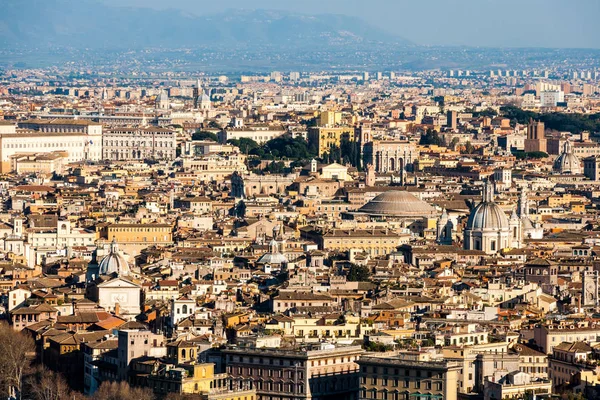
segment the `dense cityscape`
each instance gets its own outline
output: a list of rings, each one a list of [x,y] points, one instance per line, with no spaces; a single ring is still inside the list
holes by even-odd
[[[360,40],[344,31],[336,40],[335,51],[264,46],[251,49],[164,48],[104,51],[47,46],[0,47],[0,397],[13,400],[122,399],[251,400],[409,400],[600,399],[600,50],[508,49],[401,46],[393,47]]]

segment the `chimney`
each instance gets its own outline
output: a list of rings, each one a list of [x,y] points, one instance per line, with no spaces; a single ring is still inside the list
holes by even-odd
[[[120,314],[120,305],[121,304],[117,303],[116,302],[114,312],[116,316],[119,316]]]

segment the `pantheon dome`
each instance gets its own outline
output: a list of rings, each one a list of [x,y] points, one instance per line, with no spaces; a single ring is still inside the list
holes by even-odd
[[[407,191],[392,190],[380,194],[356,211],[373,216],[384,216],[406,218],[423,218],[436,216],[437,212],[435,208]]]

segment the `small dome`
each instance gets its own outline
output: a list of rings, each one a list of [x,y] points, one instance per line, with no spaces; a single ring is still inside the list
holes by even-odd
[[[564,174],[575,174],[575,175],[583,173],[582,169],[581,162],[577,156],[573,154],[571,142],[567,140],[564,146],[563,152],[560,155],[555,161],[553,167],[554,171]]]
[[[127,262],[122,254],[118,249],[117,243],[114,240],[111,244],[110,253],[102,259],[99,265],[99,275],[110,275],[116,273],[119,275],[129,275],[129,266]]]
[[[502,209],[496,203],[487,201],[479,204],[473,209],[467,221],[466,229],[475,230],[499,230],[510,229],[508,218]]]
[[[426,202],[406,191],[401,191],[395,190],[385,192],[377,196],[359,209],[358,212],[373,215],[385,215],[403,217],[427,217],[434,216],[436,212],[435,208],[430,205]]]
[[[282,254],[280,253],[266,253],[257,260],[257,263],[262,264],[273,264],[271,265],[287,264],[288,262],[287,258]]]
[[[279,250],[279,243],[273,238],[269,244],[269,252],[261,256],[257,261],[258,263],[263,264],[287,264],[288,260]],[[274,233],[279,231],[274,228]]]

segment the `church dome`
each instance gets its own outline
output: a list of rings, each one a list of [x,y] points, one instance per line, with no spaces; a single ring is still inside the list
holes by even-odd
[[[110,248],[110,253],[102,259],[99,265],[99,275],[110,275],[116,273],[119,275],[129,275],[129,267],[128,263],[122,254],[118,249],[117,242],[113,241]]]
[[[510,230],[510,223],[507,216],[500,206],[494,202],[493,189],[492,185],[488,182],[484,185],[482,202],[477,205],[471,212],[466,224],[466,230],[473,231],[481,231],[485,230],[492,231],[499,231]]]
[[[272,265],[287,264],[288,262],[287,258],[282,254],[280,253],[266,253],[257,260],[258,265],[259,264],[270,264]]]
[[[381,215],[403,217],[428,217],[436,215],[436,209],[426,202],[406,191],[393,190],[385,192],[377,196],[359,209],[358,212],[373,215]]]
[[[269,244],[270,249],[268,253],[263,254],[257,261],[257,263],[262,264],[287,264],[288,260],[279,250],[279,243],[273,238]]]
[[[472,211],[467,221],[466,229],[475,230],[500,230],[509,229],[509,221],[504,211],[496,203],[486,201],[477,205]]]
[[[564,145],[563,151],[560,155],[555,161],[553,167],[554,171],[564,174],[581,174],[583,173],[581,165],[581,162],[577,156],[573,154],[571,141],[567,140]]]

